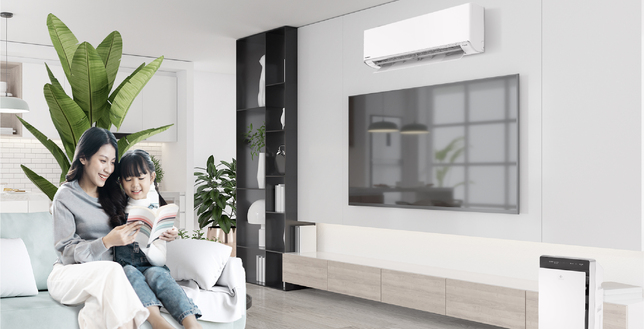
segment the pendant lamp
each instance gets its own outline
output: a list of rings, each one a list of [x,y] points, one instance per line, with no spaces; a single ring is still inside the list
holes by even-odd
[[[8,35],[7,31],[8,23],[8,19],[13,17],[13,13],[9,12],[1,12],[0,17],[5,18],[5,54],[4,77],[2,86],[2,90],[0,90],[0,113],[22,113],[29,112],[29,108],[27,103],[23,100],[19,98],[15,97],[11,97],[11,94],[7,93],[6,86],[7,79],[8,75],[8,54],[7,50],[8,42]]]
[[[385,121],[384,113],[384,109],[385,103],[384,105],[385,98],[383,93],[381,93],[381,100],[383,116],[381,121],[373,122],[368,126],[367,131],[370,133],[385,133],[398,132],[399,130],[397,124],[393,122]]]
[[[428,134],[429,132],[428,128],[426,125],[418,123],[412,123],[403,126],[400,131],[401,134],[409,134],[407,135],[416,134]]]
[[[386,121],[385,122],[383,118],[383,121],[374,122],[370,124],[367,130],[371,133],[383,133],[396,132],[398,131],[398,127],[395,123]]]

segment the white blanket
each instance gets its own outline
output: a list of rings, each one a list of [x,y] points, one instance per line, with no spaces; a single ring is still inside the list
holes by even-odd
[[[177,281],[186,293],[200,309],[202,313],[200,320],[212,322],[232,322],[241,318],[246,306],[246,297],[245,274],[241,259],[237,258],[231,257],[224,268],[220,277],[215,286],[207,290],[200,289],[194,280]],[[167,312],[164,308],[162,311]]]

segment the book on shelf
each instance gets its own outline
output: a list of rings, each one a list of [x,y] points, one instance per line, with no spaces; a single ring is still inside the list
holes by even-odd
[[[153,209],[137,206],[128,207],[127,223],[141,221],[142,225],[135,240],[141,247],[149,247],[149,245],[157,239],[167,230],[173,227],[179,208],[176,204],[167,204],[157,209]]]

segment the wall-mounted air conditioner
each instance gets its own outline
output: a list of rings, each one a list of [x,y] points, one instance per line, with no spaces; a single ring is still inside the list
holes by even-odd
[[[464,55],[469,55],[484,52],[484,8],[475,4],[468,3],[439,11],[374,28],[364,31],[364,62],[371,67],[380,70],[396,67],[401,67],[460,58]]]

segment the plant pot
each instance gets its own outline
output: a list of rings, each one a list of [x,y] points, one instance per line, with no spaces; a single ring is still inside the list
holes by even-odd
[[[217,227],[209,227],[207,233],[207,239],[216,239],[217,242],[230,246],[234,249],[232,249],[231,257],[236,257],[236,227],[231,228],[228,234],[225,234],[221,228]]]
[[[265,187],[265,169],[266,157],[266,153],[262,152],[260,152],[258,156],[258,167],[257,176],[258,188],[260,189],[264,189]]]

